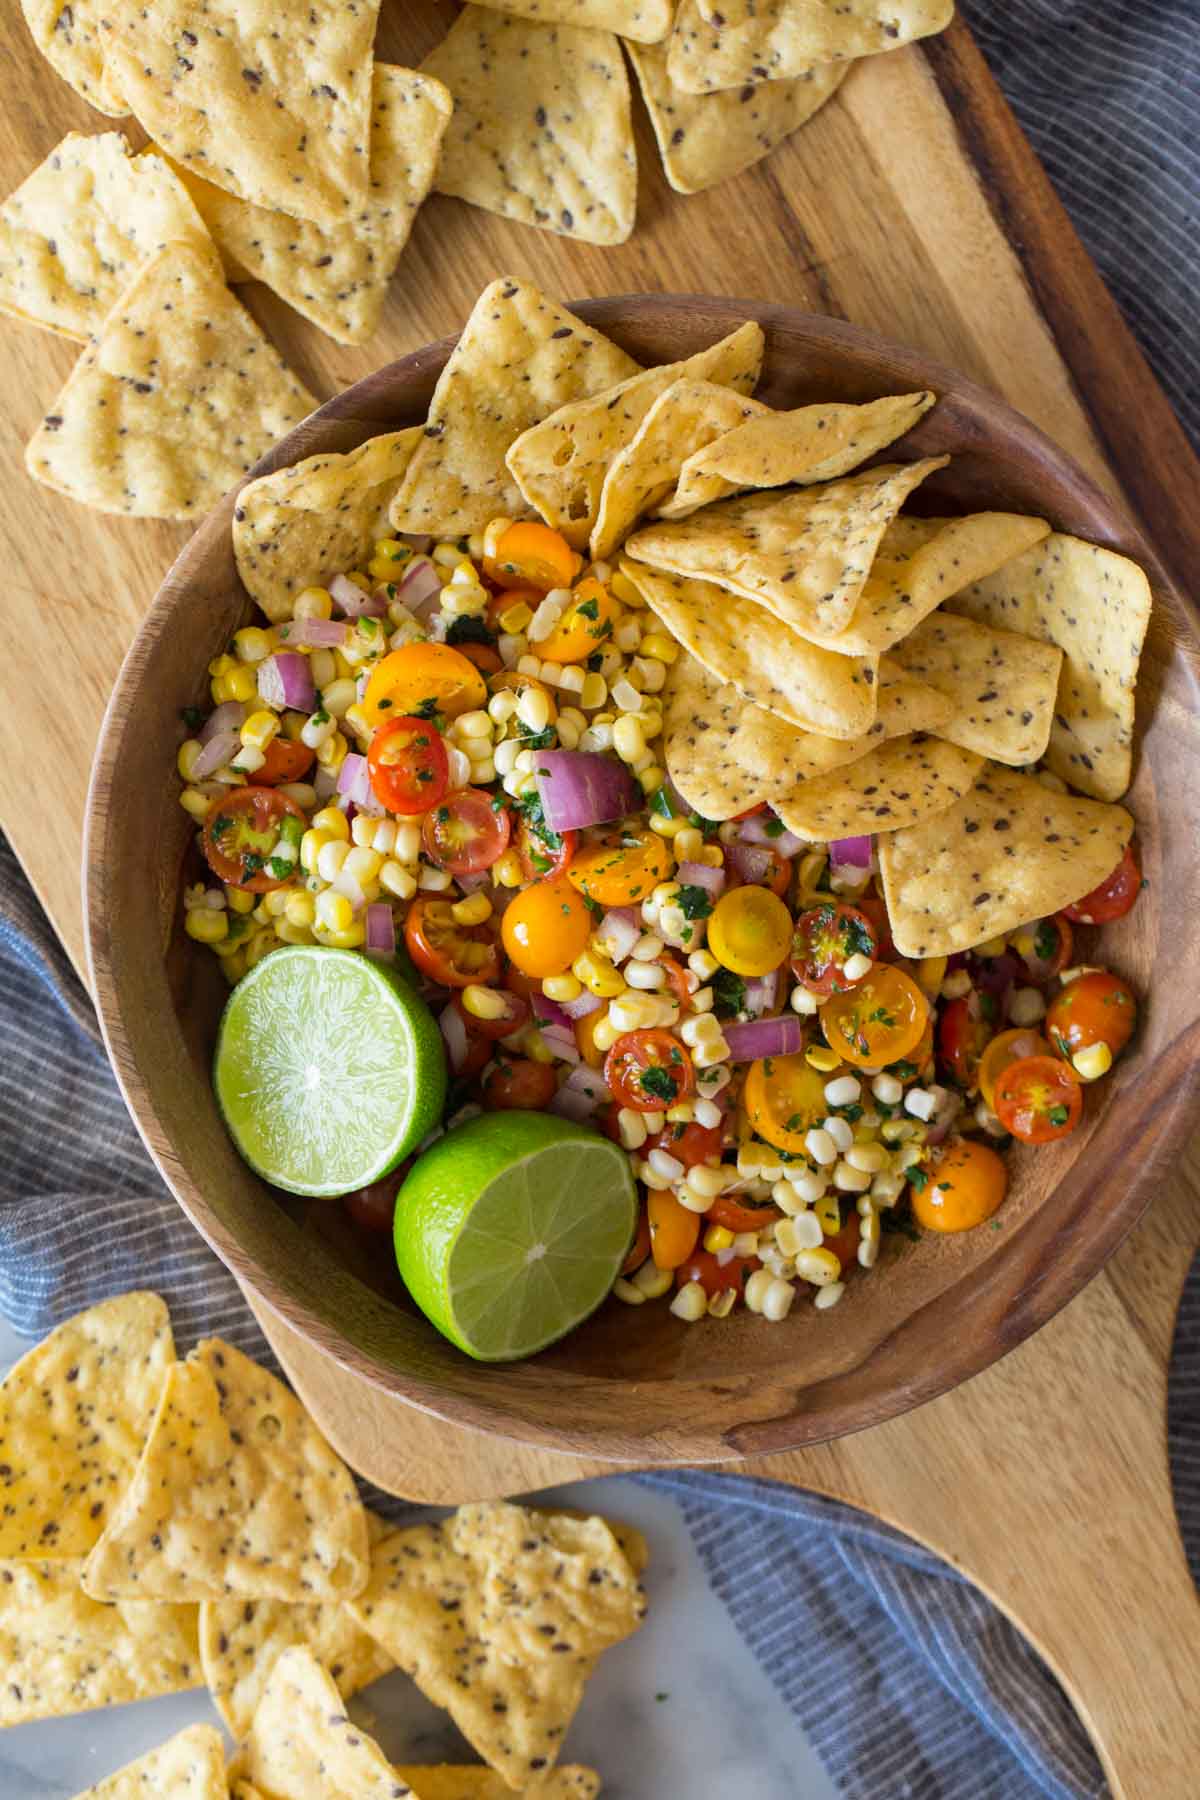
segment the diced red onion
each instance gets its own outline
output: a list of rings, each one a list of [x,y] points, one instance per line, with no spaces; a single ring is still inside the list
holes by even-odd
[[[747,979],[745,989],[745,1008],[754,1019],[773,1011],[777,1004],[779,984],[779,970],[766,975]]]
[[[487,886],[491,881],[490,869],[473,872],[465,872],[455,876],[455,882],[464,894],[472,894]]]
[[[385,903],[374,903],[367,906],[365,928],[366,932],[365,945],[368,952],[388,957],[394,957],[396,946],[395,921],[391,906]]]
[[[357,753],[348,753],[344,759],[337,776],[337,791],[344,801],[369,817],[383,817],[387,810],[377,798],[372,788],[367,758]]]
[[[199,742],[204,746],[216,735],[239,730],[247,715],[246,704],[240,701],[228,701],[216,707],[205,722],[198,734]]]
[[[195,761],[192,776],[194,782],[202,781],[226,764],[241,748],[240,733],[236,730],[227,730],[216,734],[204,744]]]
[[[858,870],[868,869],[871,863],[872,851],[872,838],[868,836],[855,836],[831,841],[829,845],[830,864],[832,868],[852,868]]]
[[[611,1095],[599,1072],[581,1064],[572,1070],[546,1109],[556,1115],[581,1123],[591,1119],[599,1107],[611,1100]]]
[[[402,581],[398,586],[395,598],[401,603],[417,618],[424,619],[439,596],[443,583],[441,573],[427,557],[421,556],[413,559]]]
[[[318,799],[323,801],[332,799],[337,794],[337,778],[335,773],[322,765],[318,765],[313,774],[312,783]]]
[[[963,1097],[952,1090],[943,1090],[943,1097],[940,1101],[931,1121],[927,1127],[926,1143],[931,1146],[935,1146],[943,1142],[964,1105]]]
[[[583,1061],[572,1029],[569,1024],[565,1028],[555,1025],[546,1026],[541,1033],[543,1043],[558,1060],[578,1065]]]
[[[613,907],[605,912],[600,928],[600,934],[613,963],[624,962],[643,931],[642,921],[633,907]]]
[[[339,573],[328,583],[328,590],[335,604],[346,618],[352,619],[364,616],[381,617],[387,612],[387,597],[374,593],[368,594],[345,574]]]
[[[736,842],[725,846],[724,852],[726,871],[734,879],[734,885],[759,885],[765,883],[771,871],[773,860],[769,851],[763,847]]]
[[[541,993],[532,993],[529,998],[533,1018],[541,1027],[570,1034],[574,1042],[573,1028],[570,1017],[562,1006]]]
[[[753,1061],[770,1056],[785,1056],[798,1053],[803,1047],[804,1028],[801,1019],[792,1012],[773,1017],[755,1019],[745,1023],[728,1024],[724,1028],[724,1035],[733,1062]]]
[[[562,1010],[573,1021],[586,1017],[603,1007],[607,1002],[585,989],[576,999],[562,1003]]]
[[[349,641],[351,626],[345,620],[295,619],[279,628],[279,636],[289,647],[312,648],[339,648]]]
[[[264,702],[277,710],[290,709],[310,714],[315,708],[315,691],[309,659],[298,651],[276,652],[265,659],[257,667],[257,686],[259,695]]]
[[[727,878],[724,868],[719,868],[696,862],[686,862],[679,865],[676,872],[676,878],[681,884],[702,887],[715,901],[725,889]]]
[[[355,916],[361,913],[366,904],[365,895],[361,886],[355,878],[342,869],[331,885],[332,891],[343,896],[349,901]]]
[[[804,841],[783,827],[774,813],[768,810],[739,823],[739,840],[746,844],[767,846],[772,848],[781,856],[792,857],[798,854],[806,847]]]
[[[469,1045],[466,1025],[457,1007],[451,1002],[439,1013],[438,1024],[446,1049],[451,1071],[457,1074],[464,1066],[467,1059]]]
[[[602,753],[544,749],[535,753],[534,774],[547,825],[554,831],[562,832],[619,819],[638,809],[642,802],[641,790],[631,772],[615,758]]]

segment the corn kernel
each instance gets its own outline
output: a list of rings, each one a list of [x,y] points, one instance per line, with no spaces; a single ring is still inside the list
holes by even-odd
[[[244,890],[227,884],[224,891],[227,903],[231,911],[238,914],[245,914],[253,911],[255,903],[253,895]]]
[[[497,860],[491,871],[493,880],[508,888],[514,888],[521,885],[523,878],[518,852],[510,850]]]
[[[610,998],[624,992],[626,981],[609,960],[589,950],[577,957],[572,965],[572,972],[590,992],[601,998]]]
[[[579,692],[579,706],[586,711],[596,710],[603,705],[608,696],[608,687],[603,675],[596,671],[590,671],[585,674],[582,686]]]
[[[452,904],[451,915],[457,924],[467,927],[483,924],[491,917],[493,909],[491,901],[485,892],[480,891]]]
[[[592,1042],[595,1049],[602,1053],[606,1053],[613,1045],[621,1034],[620,1030],[606,1017],[599,1022],[592,1030]]]
[[[643,655],[651,657],[665,664],[673,664],[679,657],[679,646],[673,638],[661,632],[650,632],[641,639],[640,649]]]
[[[805,1057],[808,1064],[819,1072],[826,1073],[831,1072],[840,1066],[840,1058],[836,1052],[826,1046],[812,1045],[805,1052]]]
[[[224,679],[227,699],[248,703],[256,699],[258,694],[256,673],[254,667],[248,664],[237,665]]]
[[[484,1020],[493,1021],[505,1018],[507,1011],[506,1001],[499,991],[481,984],[469,984],[462,991],[462,1000],[464,1008],[471,1016]]]
[[[324,833],[326,837],[348,843],[350,839],[350,826],[345,814],[336,806],[326,806],[315,814],[311,822],[312,829]]]
[[[276,737],[280,728],[280,718],[274,713],[264,708],[252,712],[241,726],[240,734],[242,745],[261,751]]]
[[[307,873],[313,874],[317,872],[320,853],[327,843],[334,841],[325,831],[315,828],[309,828],[302,836],[300,847],[300,863]]]
[[[349,899],[344,895],[325,890],[316,897],[315,908],[315,922],[325,930],[331,932],[344,932],[350,929],[354,922],[354,913]]]
[[[802,1250],[795,1258],[796,1272],[799,1277],[821,1287],[827,1286],[841,1279],[841,1265],[836,1253],[822,1247],[810,1250]]]
[[[565,973],[559,975],[547,977],[542,981],[542,991],[545,997],[559,1003],[571,1002],[577,999],[583,991],[582,984],[574,974]]]
[[[1076,1051],[1072,1058],[1072,1066],[1081,1079],[1089,1082],[1100,1078],[1111,1069],[1113,1061],[1112,1053],[1108,1045],[1102,1041]]]
[[[179,748],[177,755],[177,770],[184,783],[190,783],[194,778],[195,765],[202,751],[203,747],[198,739],[187,739]]]
[[[322,933],[319,940],[329,947],[345,949],[361,948],[365,941],[365,925],[361,922],[355,922],[344,930],[339,931],[327,929]],[[313,935],[317,935],[315,928]]]
[[[645,754],[646,747],[644,734],[640,722],[626,713],[617,719],[613,727],[613,746],[621,760],[627,763],[633,763]]]
[[[228,913],[205,907],[189,908],[185,915],[185,931],[198,942],[213,944],[226,938],[229,928]]]
[[[734,1242],[734,1233],[727,1228],[719,1225],[712,1225],[706,1230],[703,1240],[703,1246],[706,1251],[712,1253],[731,1248]]]
[[[385,859],[381,854],[369,847],[355,846],[347,854],[342,865],[343,870],[364,889],[376,881],[382,868]]]
[[[305,589],[297,596],[293,608],[293,618],[300,620],[330,620],[333,610],[333,602],[329,591],[317,585]]]
[[[317,763],[331,773],[336,773],[343,763],[348,752],[348,742],[340,731],[336,731],[317,748]]]
[[[631,1278],[632,1284],[648,1299],[660,1298],[672,1289],[674,1280],[673,1271],[659,1269],[654,1263],[652,1259],[648,1259]]]
[[[284,914],[286,921],[295,928],[311,928],[316,916],[315,902],[312,895],[301,890],[288,893]]]
[[[417,883],[410,870],[397,861],[390,859],[384,862],[378,877],[380,886],[395,897],[405,901],[411,899],[417,891]]]
[[[637,1285],[619,1275],[613,1283],[612,1291],[613,1295],[627,1305],[638,1306],[645,1303],[647,1296]]]
[[[688,1323],[694,1323],[706,1316],[708,1304],[706,1293],[700,1283],[692,1281],[680,1287],[671,1303],[670,1310],[673,1315]]]
[[[206,819],[212,805],[212,797],[197,787],[189,786],[180,793],[180,803],[190,816],[198,821]]]

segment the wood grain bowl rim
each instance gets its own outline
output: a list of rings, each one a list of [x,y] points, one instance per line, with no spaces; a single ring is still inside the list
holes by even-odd
[[[1169,1066],[1155,1062],[1141,1079],[1150,1092],[1137,1111],[1137,1170],[1082,1230],[1076,1164],[1053,1194],[1066,1222],[1049,1199],[970,1275],[905,1316],[860,1365],[809,1387],[777,1374],[773,1410],[725,1423],[737,1385],[706,1383],[716,1422],[664,1440],[634,1421],[582,1431],[558,1410],[545,1416],[546,1387],[578,1379],[558,1370],[526,1382],[537,1362],[504,1366],[511,1379],[484,1400],[378,1358],[337,1331],[242,1247],[174,1153],[144,1075],[132,1056],[115,977],[104,859],[91,853],[103,840],[118,774],[120,729],[135,711],[144,662],[170,620],[192,570],[230,528],[236,489],[199,526],[169,571],[121,667],[102,725],[88,796],[84,840],[85,927],[90,972],[104,1039],[123,1097],[155,1163],[190,1221],[241,1282],[332,1360],[391,1394],[452,1423],[570,1453],[630,1464],[712,1462],[801,1448],[877,1424],[937,1397],[992,1364],[1046,1322],[1094,1277],[1142,1215],[1169,1160],[1188,1132],[1200,1080],[1200,1021],[1192,1021]],[[1183,657],[1197,686],[1198,618],[1171,583],[1125,507],[1107,495],[1041,431],[1004,401],[935,359],[850,324],[782,305],[712,296],[655,294],[616,296],[567,304],[588,322],[617,338],[679,325],[707,342],[751,317],[767,332],[769,372],[773,331],[787,334],[791,355],[807,344],[851,358],[856,380],[881,381],[880,391],[931,388],[943,396],[934,415],[966,434],[961,450],[993,442],[998,427],[1021,468],[1053,467],[1069,484],[1090,536],[1140,560],[1177,632],[1171,662]],[[395,360],[327,402],[261,460],[247,480],[323,448],[341,448],[403,423],[385,397],[400,375],[431,388],[457,337],[453,334]],[[904,1373],[907,1340],[932,1307],[944,1315],[943,1356]],[[1088,1158],[1118,1157],[1130,1147],[1124,1107],[1113,1106],[1087,1145]],[[1001,1304],[993,1330],[970,1328],[998,1299]],[[1059,1198],[1069,1192],[1076,1202],[1074,1213]]]

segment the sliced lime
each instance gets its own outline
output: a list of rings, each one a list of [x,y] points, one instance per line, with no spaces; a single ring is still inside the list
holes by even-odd
[[[288,946],[277,949],[253,967],[233,991],[222,1017],[214,1062],[214,1088],[229,1131],[241,1155],[266,1180],[293,1193],[318,1196],[343,1194],[382,1178],[428,1132],[441,1113],[447,1084],[440,1032],[427,1007],[399,976],[359,953],[312,946]]]
[[[420,1157],[401,1187],[394,1216],[397,1266],[416,1302],[445,1337],[478,1360],[510,1360],[534,1354],[581,1323],[605,1298],[629,1249],[636,1222],[636,1191],[628,1155],[613,1143],[591,1131],[547,1115],[511,1110],[480,1117],[447,1134]]]

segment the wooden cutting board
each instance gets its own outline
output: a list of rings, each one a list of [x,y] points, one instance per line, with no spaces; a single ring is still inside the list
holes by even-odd
[[[312,390],[326,397],[384,361],[455,328],[486,281],[502,271],[530,276],[561,297],[658,290],[741,293],[841,316],[932,352],[997,390],[1049,432],[1104,484],[1123,489],[1182,587],[1197,552],[1200,468],[961,24],[939,40],[859,65],[819,117],[757,169],[706,195],[682,198],[665,186],[645,119],[639,121],[641,187],[638,232],[624,248],[601,252],[510,225],[446,199],[423,208],[377,338],[365,350],[336,347],[261,288],[241,294]],[[772,1462],[757,1472],[845,1497],[915,1534],[979,1581],[1034,1639],[1089,1722],[1117,1793],[1141,1800],[1186,1800],[1200,1765],[1200,1614],[1177,1536],[1163,1448],[1165,1381],[1175,1303],[1196,1242],[1200,1149],[1194,1146],[1146,1222],[1076,1303],[1005,1362],[926,1408],[858,1437]],[[0,629],[6,652],[0,727],[0,819],[82,973],[79,865],[88,766],[112,678],[134,630],[185,534],[184,528],[91,515],[26,480],[21,450],[73,364],[75,347],[45,333],[0,322],[0,556]],[[328,1433],[354,1464],[394,1491],[439,1502],[521,1491],[601,1469],[446,1426],[384,1397],[311,1351],[258,1305],[271,1339]],[[68,130],[108,129],[31,51],[17,7],[0,16],[0,49],[18,74],[0,118],[0,186],[14,187]],[[394,0],[382,19],[380,55],[417,63],[455,13],[450,4]]]

